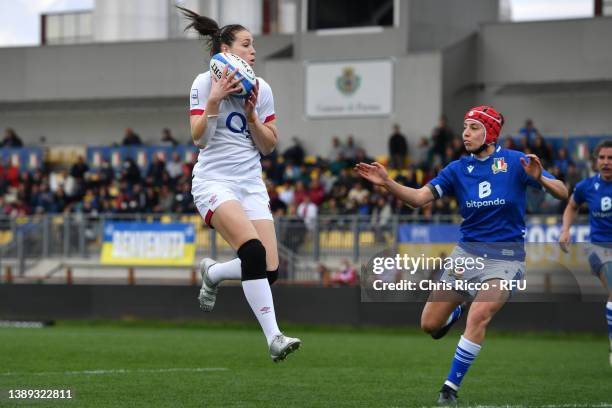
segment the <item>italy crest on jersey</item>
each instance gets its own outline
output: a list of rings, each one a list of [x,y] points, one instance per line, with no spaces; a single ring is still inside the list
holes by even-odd
[[[494,158],[494,162],[492,166],[493,173],[496,174],[499,172],[507,172],[508,166],[503,157],[498,157],[500,158]]]

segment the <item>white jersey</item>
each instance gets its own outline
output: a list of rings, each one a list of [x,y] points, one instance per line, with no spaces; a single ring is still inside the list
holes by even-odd
[[[260,153],[251,138],[244,109],[245,99],[229,97],[221,100],[215,133],[207,142],[206,147],[200,150],[197,162],[193,170],[193,177],[203,180],[237,180],[261,178]],[[191,88],[190,103],[190,115],[205,115],[206,104],[211,88],[210,70],[196,77]],[[259,94],[255,109],[259,119],[264,123],[275,119],[274,103],[272,91],[268,83],[259,77]]]

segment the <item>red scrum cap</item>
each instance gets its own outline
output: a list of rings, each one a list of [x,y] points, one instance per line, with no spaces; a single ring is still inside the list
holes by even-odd
[[[475,121],[483,125],[485,130],[485,138],[484,143],[485,145],[492,144],[496,144],[500,134],[504,121],[503,115],[491,107],[485,105],[472,108],[466,114],[463,121]]]

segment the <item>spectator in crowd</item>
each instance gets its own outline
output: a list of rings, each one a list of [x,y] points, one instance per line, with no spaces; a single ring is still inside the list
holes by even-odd
[[[349,261],[345,259],[342,263],[340,270],[335,273],[331,276],[330,282],[333,284],[347,286],[353,285],[357,283],[358,277],[356,269],[351,265]]]
[[[284,153],[283,156],[286,162],[294,165],[299,166],[304,162],[305,152],[300,140],[295,136],[291,138],[293,143]]]
[[[358,147],[356,146],[353,135],[349,135],[347,139],[346,145],[344,146],[343,151],[342,157],[346,160],[348,161],[351,166],[355,163],[357,152]]]
[[[300,179],[301,177],[301,172],[300,167],[290,162],[285,166],[283,177],[283,180],[286,181],[294,182]]]
[[[369,198],[369,191],[363,187],[362,181],[357,181],[354,185],[350,190],[348,194],[348,200],[354,202],[358,206],[367,203]]]
[[[269,197],[270,210],[274,216],[281,216],[286,214],[287,208],[287,204],[279,198],[279,194],[275,188],[273,182],[267,180],[266,185]]]
[[[306,197],[308,196],[308,191],[306,190],[305,183],[300,180],[296,182],[295,187],[293,199],[293,203],[298,206],[303,202],[304,202]]]
[[[377,242],[385,242],[385,238],[384,233],[388,231],[390,227],[393,211],[389,202],[384,196],[380,195],[376,199],[375,205],[373,207],[371,217],[370,224],[374,231]]]
[[[13,164],[13,162],[9,159],[4,169],[4,178],[9,187],[16,188],[19,183],[19,168]]]
[[[524,126],[519,130],[519,134],[521,137],[521,142],[524,147],[529,146],[533,144],[537,136],[541,136],[537,128],[535,128],[534,123],[532,119],[526,119]]]
[[[102,185],[107,185],[111,183],[115,178],[115,172],[110,163],[107,159],[103,159],[99,169],[98,170],[98,182]]]
[[[506,149],[512,150],[516,150],[520,148],[516,146],[516,145],[513,138],[511,136],[507,135],[504,139],[503,143],[503,147]]]
[[[148,182],[156,186],[160,186],[164,183],[164,179],[168,178],[166,171],[166,165],[163,159],[157,154],[153,154],[152,161],[147,171],[146,177]]]
[[[551,164],[552,158],[552,149],[550,145],[546,143],[542,135],[538,134],[535,138],[532,146],[531,147],[532,153],[536,155],[541,160],[544,167],[546,167]]]
[[[564,178],[567,188],[568,186],[568,191],[573,191],[576,184],[582,180],[583,176],[574,162],[569,162],[567,167],[567,171]]]
[[[414,153],[415,160],[414,161],[419,167],[424,168],[428,168],[432,160],[433,150],[427,137],[422,137],[417,145],[416,149]]]
[[[193,198],[191,194],[191,188],[189,182],[184,182],[186,183],[181,183],[179,188],[174,197],[173,212],[180,213],[187,213],[194,212],[195,208],[193,202]]]
[[[372,158],[367,156],[365,149],[364,149],[360,147],[356,149],[355,163],[363,162],[370,163],[371,163],[375,160]]]
[[[328,160],[331,162],[338,159],[339,156],[342,160],[342,157],[344,150],[339,138],[337,136],[333,136],[332,139],[332,146],[330,152],[328,156]]]
[[[346,169],[349,165],[346,160],[345,161],[342,155],[343,154],[338,154],[334,160],[329,164],[330,171],[336,176],[338,176],[342,171],[342,170]]]
[[[167,214],[172,212],[174,201],[174,197],[167,184],[161,186],[159,193],[159,202],[154,211],[155,212],[163,214]]]
[[[568,171],[568,167],[572,161],[568,154],[568,148],[562,147],[558,150],[556,159],[552,161],[554,165],[559,168],[561,178],[565,179],[565,177]]]
[[[454,134],[448,125],[446,116],[444,115],[440,117],[438,126],[434,130],[432,134],[432,145],[433,155],[438,157],[438,160],[443,160],[446,154],[446,147],[451,144],[454,137]]]
[[[123,146],[137,146],[142,145],[142,142],[140,136],[134,132],[132,128],[126,128],[125,130],[124,137],[122,143]]]
[[[130,184],[134,184],[140,182],[141,178],[141,172],[135,162],[132,158],[128,158],[124,163],[122,172],[121,179],[126,181]]]
[[[178,152],[173,152],[171,157],[173,158],[165,164],[165,169],[171,181],[175,182],[179,179],[183,172],[182,169],[182,164],[180,160],[180,156]]]
[[[165,128],[162,130],[161,145],[165,145],[169,146],[176,147],[179,143],[173,136],[170,129],[169,128]]]
[[[310,197],[306,194],[302,203],[298,205],[296,212],[298,217],[300,217],[303,221],[305,226],[308,231],[313,231],[315,226],[318,215],[318,209],[316,205],[310,201]]]
[[[89,171],[89,166],[87,165],[83,156],[78,156],[77,161],[77,162],[73,164],[70,170],[70,175],[79,181],[83,181],[87,172]]]
[[[399,124],[393,124],[393,132],[390,136],[388,144],[389,155],[390,159],[390,164],[391,168],[399,169],[404,168],[409,152],[407,141],[405,136],[401,133]],[[361,160],[356,160],[359,162]]]
[[[292,184],[289,180],[286,180],[284,184],[281,186],[279,194],[279,199],[287,206],[294,204],[294,192],[295,190]]]
[[[325,199],[326,194],[324,188],[321,184],[319,178],[314,178],[311,182],[308,191],[308,195],[310,199],[317,207],[321,206]]]
[[[1,143],[0,142],[0,147],[9,148],[18,148],[23,147],[23,142],[12,128],[6,128],[4,137]]]

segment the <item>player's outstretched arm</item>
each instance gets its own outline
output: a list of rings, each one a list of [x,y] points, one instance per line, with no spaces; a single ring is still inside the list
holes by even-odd
[[[568,246],[570,239],[570,228],[578,212],[579,208],[572,195],[569,200],[563,214],[563,220],[561,232],[559,240],[559,244],[562,250],[567,253],[568,251]]]
[[[396,197],[403,201],[413,208],[421,207],[434,200],[434,196],[430,189],[426,187],[415,189],[401,185],[390,178],[384,166],[379,163],[375,162],[371,164],[363,163],[358,163],[355,167],[355,171],[362,177],[376,185],[383,186]]]
[[[529,158],[529,161],[522,157],[520,159],[522,165],[526,173],[541,184],[552,196],[560,200],[565,200],[568,196],[568,190],[562,181],[548,178],[542,176],[543,167],[539,158],[533,154],[529,154],[524,157]]]

